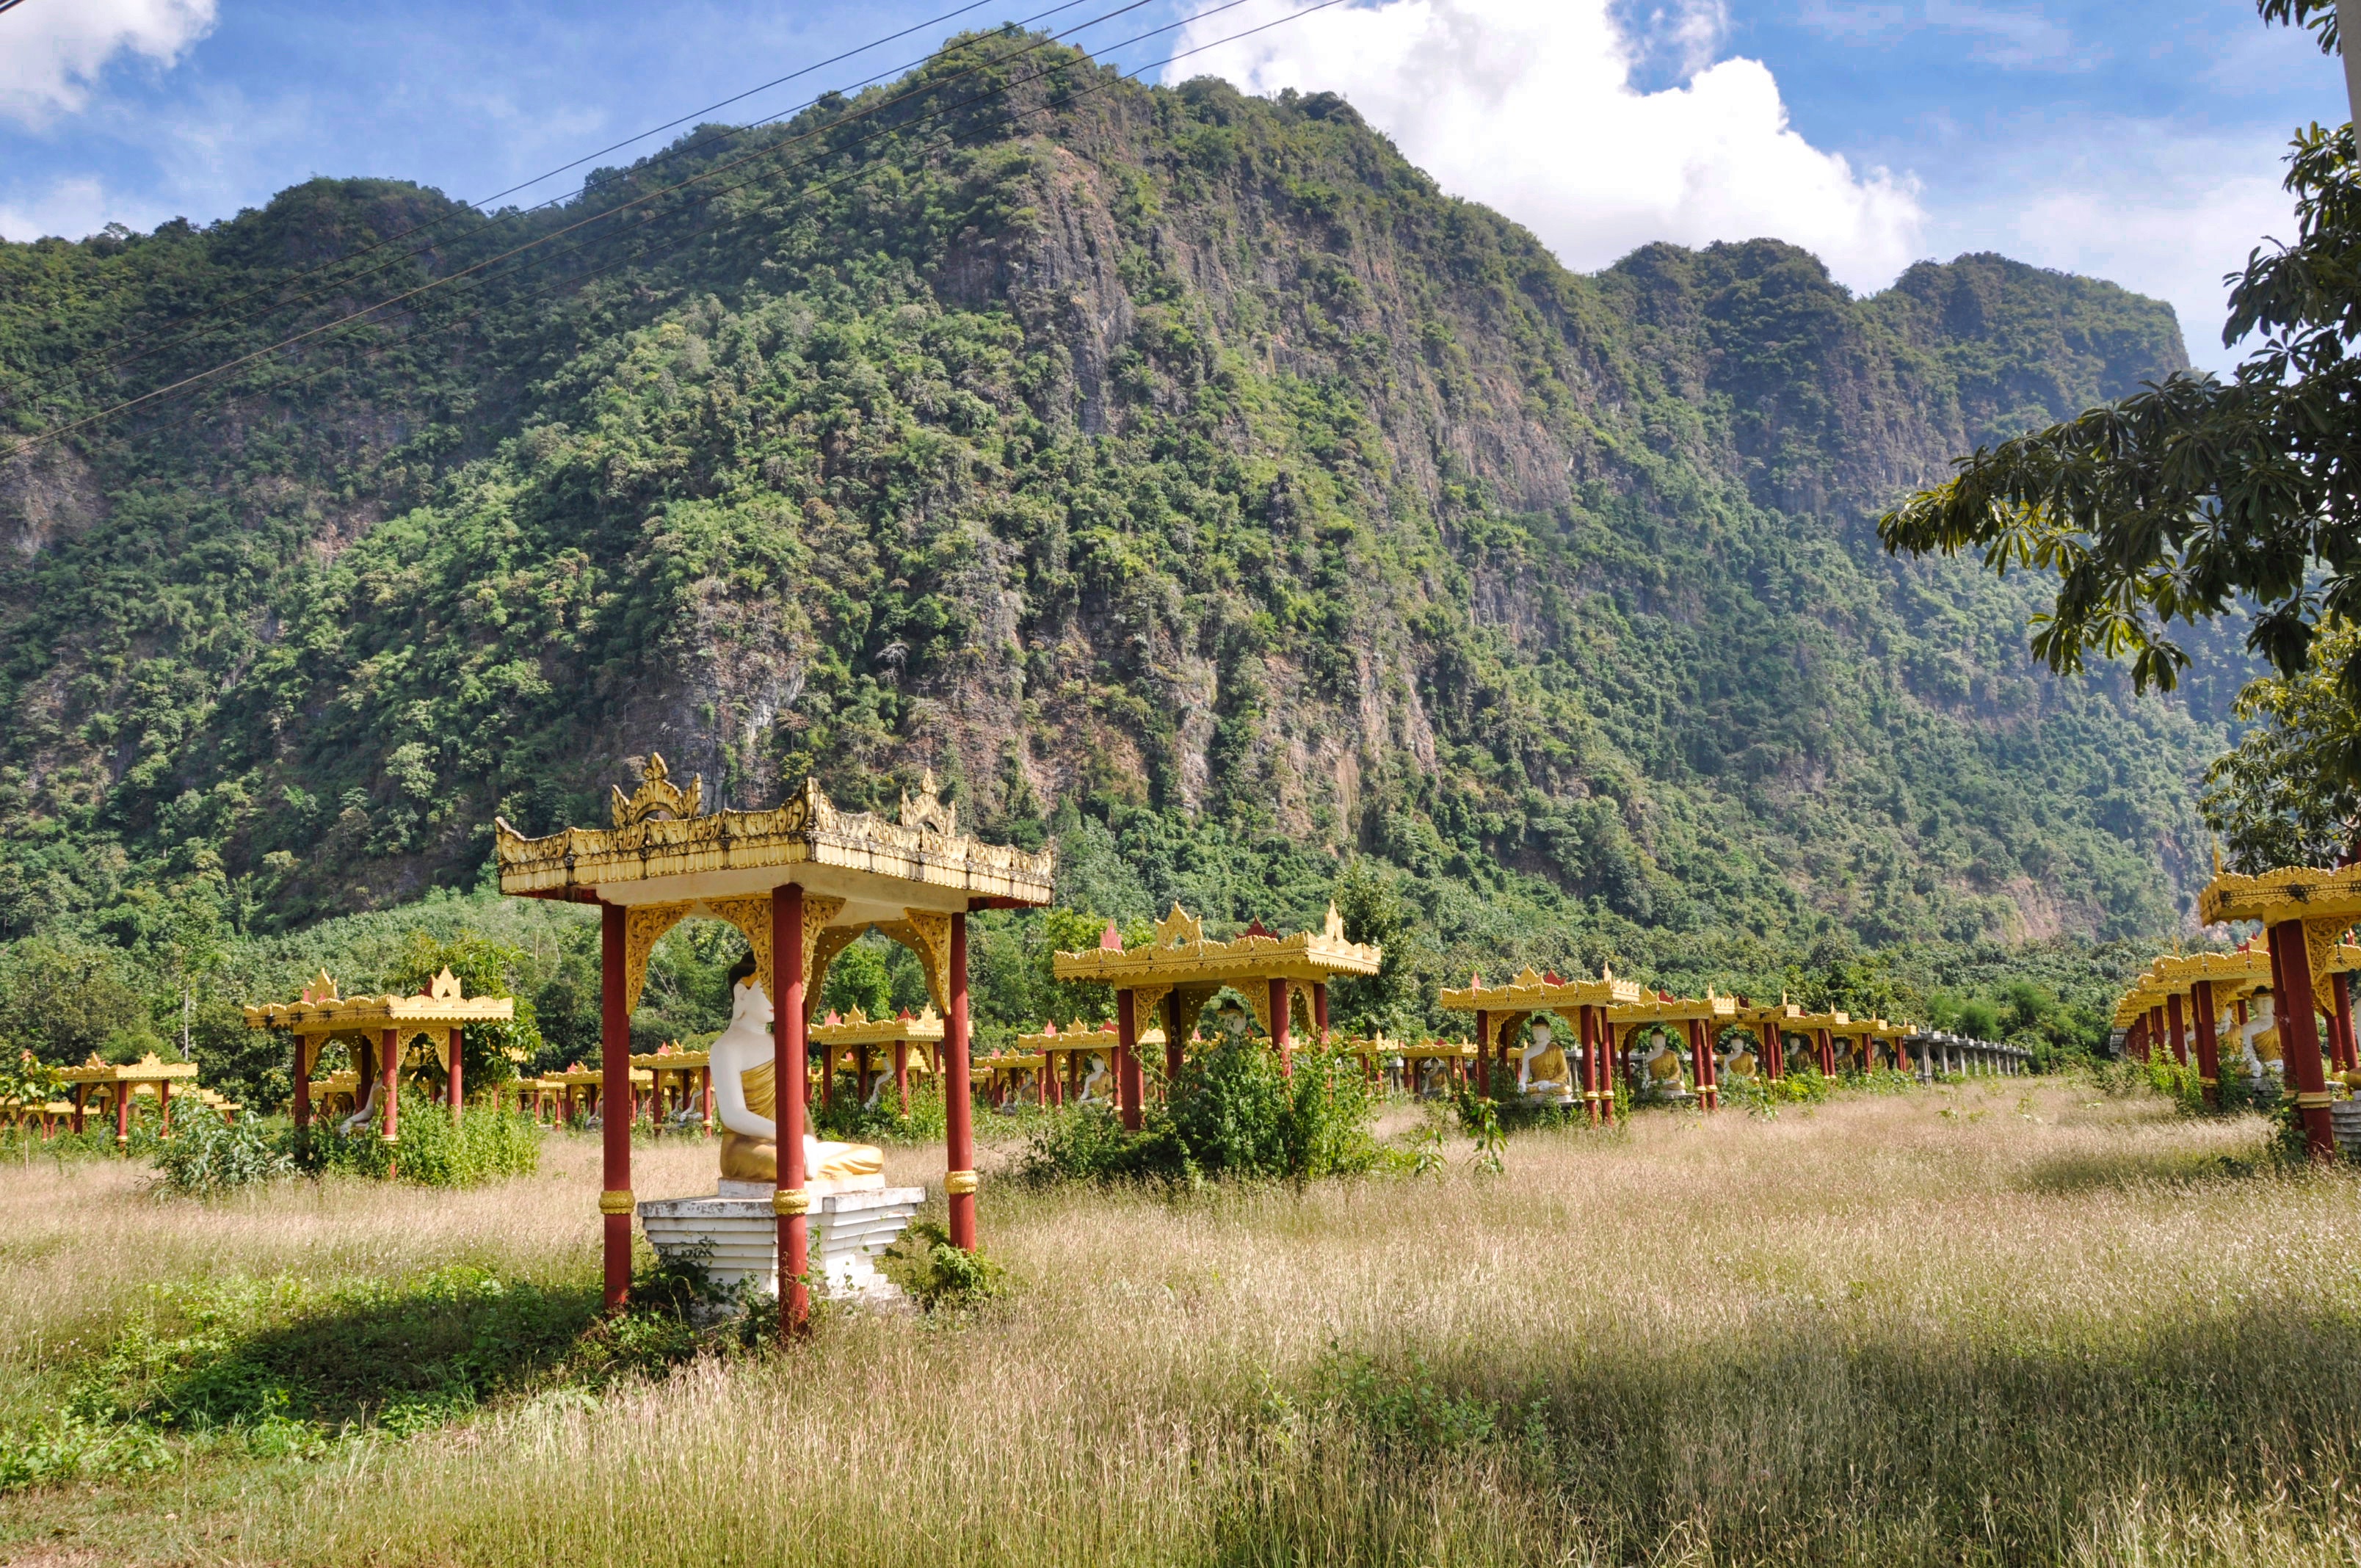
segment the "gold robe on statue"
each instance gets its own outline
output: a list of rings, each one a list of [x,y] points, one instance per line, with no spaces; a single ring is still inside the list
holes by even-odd
[[[720,1178],[725,1180],[775,1181],[778,1176],[776,1140],[743,1135],[724,1127],[719,1148]],[[807,1160],[807,1180],[835,1181],[881,1174],[883,1167],[882,1150],[874,1146],[813,1140],[818,1158]],[[740,1074],[747,1108],[757,1115],[776,1113],[776,1080],[774,1064],[767,1059]]]

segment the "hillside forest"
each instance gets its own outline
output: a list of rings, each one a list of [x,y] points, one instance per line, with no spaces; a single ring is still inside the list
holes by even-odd
[[[2103,1036],[2107,995],[2187,914],[2208,856],[2193,783],[2231,737],[2236,629],[2171,697],[2136,695],[2115,672],[2052,679],[2024,648],[2039,585],[1880,550],[1874,518],[1960,453],[2078,411],[2187,364],[2170,308],[2110,285],[1980,255],[1920,265],[1863,299],[1790,245],[1649,246],[1599,274],[1572,274],[1510,218],[1446,195],[1334,94],[1250,99],[1216,79],[1149,88],[1028,34],[963,38],[909,79],[756,129],[708,125],[549,208],[483,214],[397,178],[313,179],[223,222],[0,245],[0,436],[36,437],[0,464],[0,1041],[46,1058],[185,1049],[255,1096],[276,1071],[236,1013],[329,968],[351,992],[454,957],[521,996],[545,1066],[595,1044],[595,938],[582,911],[499,900],[486,881],[490,824],[594,824],[652,750],[729,805],[766,804],[807,773],[843,807],[885,807],[931,769],[972,832],[1060,851],[1059,910],[977,917],[978,1027],[985,1041],[1098,1004],[1049,981],[1046,954],[1182,902],[1219,931],[1315,921],[1331,898],[1389,963],[1337,1002],[1348,1027],[1429,1028],[1437,987],[1532,962],[1932,1019],[2077,1050]],[[718,1028],[733,936],[695,924],[665,939],[634,1032],[653,1040]],[[919,999],[908,960],[873,938],[831,972],[831,1003],[881,1008]],[[315,326],[303,343],[108,418],[75,422]]]

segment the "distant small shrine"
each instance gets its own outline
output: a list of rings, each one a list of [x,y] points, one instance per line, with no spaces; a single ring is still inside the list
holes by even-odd
[[[1538,974],[1528,966],[1505,985],[1486,987],[1477,973],[1465,990],[1443,989],[1438,999],[1443,1009],[1473,1014],[1476,1036],[1472,1087],[1480,1096],[1491,1093],[1488,1079],[1494,1067],[1508,1072],[1508,1055],[1512,1035],[1540,1014],[1560,1018],[1573,1030],[1582,1087],[1578,1094],[1593,1124],[1614,1120],[1615,1009],[1640,1005],[1643,990],[1634,982],[1615,978],[1605,967],[1597,980],[1563,980],[1553,970]]]
[[[1323,1043],[1328,1033],[1326,986],[1334,977],[1376,975],[1383,960],[1379,946],[1347,941],[1341,916],[1332,902],[1321,929],[1281,938],[1256,924],[1226,943],[1206,938],[1202,921],[1175,903],[1147,941],[1126,948],[1112,921],[1095,948],[1053,955],[1053,972],[1059,980],[1108,984],[1116,994],[1115,1071],[1118,1111],[1124,1125],[1136,1130],[1142,1125],[1143,1085],[1137,1054],[1146,1020],[1159,1017],[1164,1030],[1168,1081],[1180,1076],[1183,1042],[1192,1034],[1203,1007],[1224,985],[1239,992],[1279,1052],[1282,1071],[1291,1071],[1292,1013],[1298,997],[1309,1002],[1309,1025]]]
[[[399,1143],[399,1075],[406,1045],[423,1039],[425,1057],[439,1061],[445,1072],[448,1109],[455,1122],[464,1114],[464,1069],[460,1033],[467,1025],[512,1021],[516,1005],[511,998],[465,997],[462,985],[446,966],[417,995],[339,995],[337,984],[324,970],[293,1003],[245,1007],[244,1017],[249,1028],[281,1031],[293,1036],[291,1112],[298,1131],[309,1128],[313,1117],[312,1072],[323,1045],[338,1038],[349,1042],[355,1058],[355,1116],[367,1109],[369,1096],[376,1100],[382,1142]]]
[[[135,1097],[152,1096],[158,1100],[159,1136],[170,1137],[171,1096],[175,1083],[193,1089],[199,1069],[194,1063],[164,1063],[154,1051],[146,1054],[138,1062],[125,1064],[104,1063],[93,1052],[82,1066],[63,1069],[59,1078],[70,1090],[71,1131],[82,1133],[92,1110],[113,1113],[117,1147],[129,1144],[131,1106]],[[94,1094],[99,1104],[91,1104]]]

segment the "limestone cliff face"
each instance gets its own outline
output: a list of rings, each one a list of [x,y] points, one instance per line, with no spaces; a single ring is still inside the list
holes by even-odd
[[[809,768],[849,805],[881,803],[922,765],[949,775],[969,821],[1023,837],[1067,798],[1378,854],[1438,876],[1503,864],[1640,919],[1836,922],[1868,935],[2029,929],[2031,923],[2079,930],[2158,919],[2188,822],[2175,794],[2208,742],[2202,721],[2131,702],[2107,682],[2062,695],[2024,665],[2021,588],[1878,556],[1866,521],[1975,442],[2075,410],[2184,363],[2166,306],[1989,256],[1915,268],[1886,294],[1857,301],[1791,246],[1649,247],[1598,276],[1570,275],[1509,218],[1446,198],[1334,97],[1257,102],[1203,82],[1172,92],[1112,86],[1068,107],[1033,88],[1004,122],[869,148],[825,180],[789,170],[726,203],[481,286],[158,423],[122,426],[0,470],[0,608],[10,642],[3,803],[26,825],[0,872],[0,919],[22,927],[95,880],[59,842],[221,864],[291,916],[473,876],[492,811],[537,828],[595,816],[606,783],[650,747],[741,805]],[[106,248],[0,247],[0,289],[104,333],[155,311],[166,283],[199,301],[263,287],[302,301],[284,272],[449,210],[408,187],[317,181],[231,224]],[[469,222],[367,287],[434,273],[566,217]],[[598,176],[586,209],[683,170]],[[61,355],[10,339],[23,374]]]

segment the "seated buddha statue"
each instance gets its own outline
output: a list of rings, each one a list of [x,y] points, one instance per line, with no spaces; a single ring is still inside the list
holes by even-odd
[[[1655,1049],[1645,1060],[1648,1092],[1653,1098],[1675,1098],[1686,1093],[1679,1053],[1660,1037]]]
[[[1114,1076],[1108,1068],[1105,1057],[1093,1054],[1089,1058],[1089,1070],[1084,1078],[1078,1103],[1083,1105],[1108,1106],[1114,1103],[1115,1083]]]
[[[1741,1038],[1719,1064],[1719,1075],[1726,1079],[1740,1080],[1752,1080],[1758,1074],[1758,1059],[1751,1044]]]
[[[776,1106],[776,1086],[771,1005],[756,980],[750,976],[735,983],[731,1023],[709,1047],[715,1107],[722,1128],[719,1155],[721,1179],[731,1181],[774,1182],[778,1179],[775,1121],[752,1108]],[[824,1141],[804,1135],[807,1190],[815,1195],[882,1188],[883,1151],[872,1146]]]
[[[1518,1087],[1521,1093],[1532,1102],[1568,1106],[1576,1102],[1571,1072],[1565,1051],[1554,1042],[1552,1026],[1545,1019],[1537,1017],[1527,1028],[1525,1043],[1520,1056]]]

